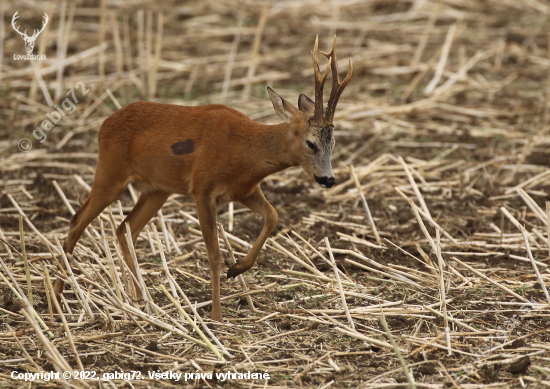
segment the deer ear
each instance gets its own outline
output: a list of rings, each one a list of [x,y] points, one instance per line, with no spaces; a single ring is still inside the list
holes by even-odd
[[[304,94],[299,95],[298,103],[298,107],[301,112],[308,114],[313,114],[315,110],[315,103],[308,97]]]
[[[290,103],[286,100],[281,97],[269,87],[266,87],[276,113],[282,120],[288,123],[290,120],[289,118],[297,111],[295,107]]]

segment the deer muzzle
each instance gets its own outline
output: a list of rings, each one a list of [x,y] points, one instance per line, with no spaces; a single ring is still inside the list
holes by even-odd
[[[318,184],[320,184],[321,187],[326,188],[330,188],[335,185],[336,182],[335,177],[328,177],[326,176],[322,177],[314,176],[315,179]]]

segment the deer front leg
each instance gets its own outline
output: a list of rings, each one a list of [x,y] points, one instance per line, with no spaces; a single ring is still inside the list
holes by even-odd
[[[220,295],[220,280],[222,260],[219,247],[217,230],[216,225],[216,207],[215,200],[207,196],[197,196],[195,198],[201,230],[206,246],[211,274],[212,304],[211,319],[222,322],[221,304]]]
[[[245,198],[238,201],[251,210],[260,215],[264,218],[264,225],[259,237],[258,237],[249,253],[243,258],[239,260],[236,264],[229,268],[227,275],[228,278],[235,277],[251,268],[254,264],[263,246],[269,235],[276,225],[278,220],[278,216],[276,211],[270,203],[265,198],[259,186],[257,186],[251,194]]]

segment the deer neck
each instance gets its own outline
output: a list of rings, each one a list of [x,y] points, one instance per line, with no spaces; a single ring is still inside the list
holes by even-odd
[[[297,166],[298,162],[292,157],[291,152],[292,140],[288,123],[283,123],[275,125],[258,125],[254,138],[254,144],[261,146],[249,151],[254,152],[254,156],[257,163],[258,173],[264,178],[271,174],[278,172],[292,166]]]

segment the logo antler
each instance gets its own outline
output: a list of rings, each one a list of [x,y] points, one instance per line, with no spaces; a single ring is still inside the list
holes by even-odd
[[[19,16],[18,15],[18,11],[15,11],[17,12],[13,15],[11,23],[14,30],[20,34],[23,38],[23,39],[27,40],[28,38],[26,31],[23,33],[20,32],[18,27],[15,24],[16,20]]]
[[[11,23],[14,30],[20,34],[23,38],[25,42],[25,45],[27,53],[31,54],[34,48],[34,45],[37,38],[44,29],[48,22],[49,18],[45,12],[43,17],[44,19],[42,27],[39,31],[35,30],[32,36],[30,38],[26,33],[27,29],[23,33],[19,31],[19,27],[15,23],[19,16],[17,10],[16,13],[13,15]]]

